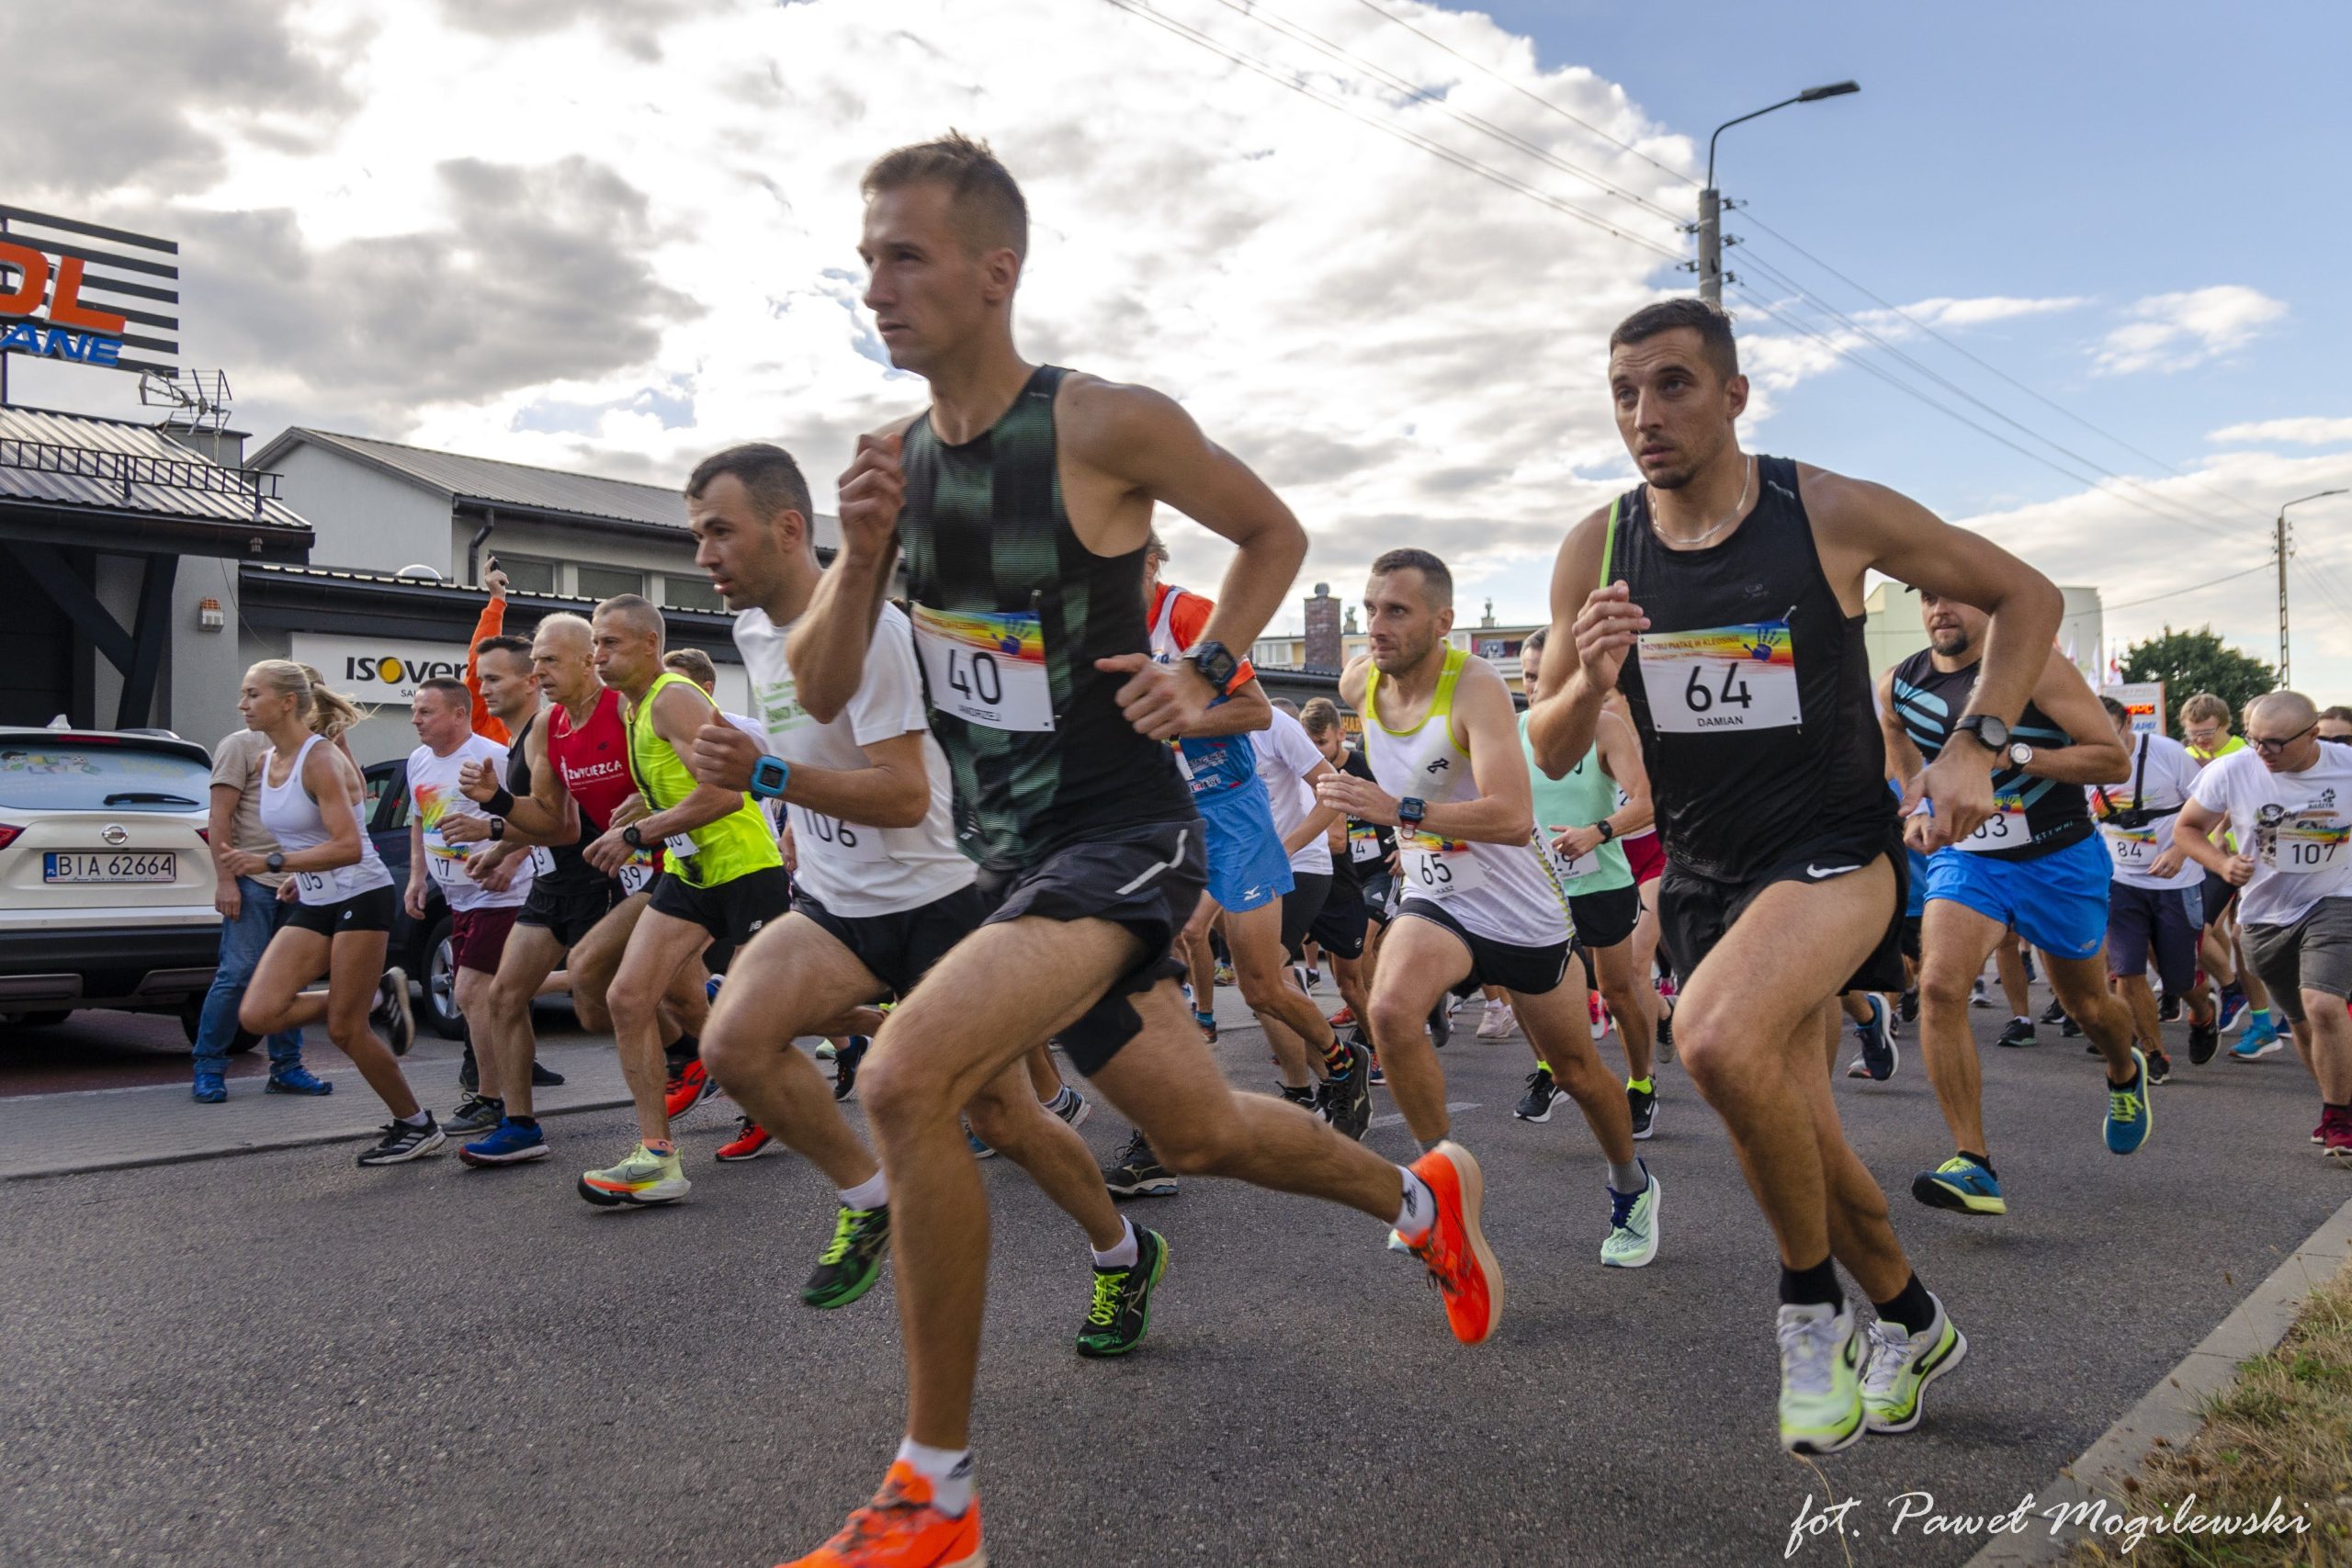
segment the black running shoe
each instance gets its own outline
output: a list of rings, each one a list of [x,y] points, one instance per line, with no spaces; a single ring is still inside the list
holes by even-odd
[[[1175,1194],[1178,1181],[1157,1158],[1141,1130],[1135,1132],[1114,1163],[1102,1172],[1108,1190],[1114,1198]]]
[[[1668,1006],[1661,1011],[1657,1022],[1655,1032],[1657,1043],[1661,1052],[1670,1055],[1673,1049],[1672,1008]]]
[[[1442,1049],[1450,1043],[1453,1032],[1453,1026],[1450,1005],[1451,996],[1442,998],[1430,1015],[1428,1021],[1430,1037],[1434,1048]]]
[[[2013,1018],[1996,1041],[1996,1045],[2008,1048],[2031,1047],[2038,1043],[2035,1025],[2030,1019]]]
[[[2168,1081],[2172,1065],[2169,1055],[2160,1049],[2146,1055],[2148,1081],[2153,1085],[2160,1085]]]
[[[478,1061],[472,1045],[469,1042],[464,1048],[458,1079],[458,1087],[468,1096],[479,1095],[480,1084]]]
[[[1311,1112],[1319,1112],[1322,1096],[1319,1088],[1313,1086],[1293,1087],[1277,1082],[1279,1097],[1290,1103]]]
[[[356,1156],[358,1166],[368,1167],[403,1163],[435,1152],[446,1142],[445,1134],[428,1111],[423,1126],[412,1126],[398,1121],[386,1124],[380,1141]]]
[[[404,1055],[413,1043],[415,1029],[406,972],[399,966],[387,967],[379,980],[377,1001],[370,1013],[370,1019],[386,1037],[387,1043],[396,1056]]]
[[[1648,1141],[1654,1134],[1657,1097],[1654,1091],[1639,1089],[1628,1084],[1626,1093],[1632,1125],[1632,1136],[1636,1141]]]
[[[2066,1017],[2060,1026],[2061,1038],[2083,1038],[2084,1032],[2078,1022],[2070,1017]],[[2098,1048],[2094,1045],[2088,1048],[2095,1054]]]
[[[2054,998],[2040,1017],[2038,1021],[2041,1024],[2053,1026],[2061,1023],[2065,1016],[2063,1005]]]
[[[1900,993],[1898,1007],[1898,1015],[1903,1022],[1917,1022],[1919,1013],[1920,1004],[1919,991],[1916,986]]]
[[[443,1130],[449,1134],[469,1137],[493,1130],[504,1117],[503,1100],[469,1094],[460,1104]]]
[[[1546,1068],[1540,1066],[1526,1077],[1527,1091],[1514,1108],[1513,1114],[1519,1119],[1537,1123],[1546,1122],[1551,1119],[1553,1106],[1557,1091],[1551,1075]]]
[[[2167,1022],[2178,1021],[2182,1012],[2182,1004],[2179,997],[2167,993],[2162,998],[2159,1005],[2159,1017],[2161,1021]]]
[[[1371,1077],[1372,1059],[1369,1048],[1351,1041],[1346,1047],[1351,1063],[1347,1074],[1329,1079],[1321,1088],[1319,1110],[1335,1130],[1353,1141],[1361,1141],[1368,1129],[1372,1114]]]
[[[2211,1020],[2202,1024],[2191,1023],[2188,1032],[2190,1059],[2193,1065],[2202,1066],[2210,1062],[2217,1052],[2220,1032],[2217,1021]]]
[[[850,1036],[847,1048],[837,1051],[834,1058],[835,1073],[832,1089],[833,1097],[837,1101],[846,1100],[852,1094],[860,1065],[870,1048],[870,1037]]]
[[[1093,1272],[1092,1297],[1084,1325],[1077,1337],[1077,1350],[1081,1357],[1104,1358],[1125,1355],[1140,1343],[1148,1328],[1150,1297],[1166,1270],[1170,1249],[1163,1237],[1145,1227],[1136,1226],[1138,1258],[1132,1266],[1107,1268],[1097,1266]]]
[[[868,1210],[838,1209],[835,1232],[812,1275],[799,1292],[804,1303],[820,1308],[836,1308],[853,1303],[869,1291],[879,1276],[883,1254],[889,1241],[889,1209],[884,1203]]]
[[[566,1077],[535,1061],[531,1070],[531,1082],[534,1087],[560,1087],[566,1083]]]

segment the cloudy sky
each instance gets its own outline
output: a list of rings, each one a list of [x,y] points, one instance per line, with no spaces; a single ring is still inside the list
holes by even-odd
[[[1166,389],[1283,491],[1315,536],[1306,576],[1349,592],[1378,550],[1409,540],[1452,558],[1472,615],[1534,616],[1561,526],[1630,479],[1600,382],[1607,330],[1634,304],[1689,285],[1675,266],[1713,124],[1818,81],[1860,78],[1862,95],[1787,110],[1723,138],[1736,308],[1758,390],[1747,443],[1891,482],[2024,554],[2062,581],[2099,585],[2120,637],[2208,623],[2264,657],[2276,656],[2267,520],[2281,501],[2352,480],[2352,400],[2335,371],[2352,347],[2338,277],[2348,223],[2324,192],[2346,125],[2335,69],[2352,49],[2342,6],[2280,5],[2229,23],[2189,5],[1982,6],[1959,14],[1857,4],[1657,8],[1571,0],[1464,9],[1402,0],[89,0],[0,9],[0,58],[39,63],[11,78],[11,177],[0,201],[167,234],[183,242],[184,363],[231,374],[240,424],[264,438],[292,422],[667,483],[718,444],[780,437],[820,477],[839,471],[854,432],[921,401],[921,383],[888,369],[859,300],[856,175],[877,151],[954,126],[989,138],[1025,184],[1035,226],[1018,319],[1027,354]],[[2301,509],[2294,581],[2298,684],[2352,701],[2352,496]],[[133,413],[131,381],[16,361],[17,401]],[[1224,559],[1198,531],[1174,535],[1180,576],[1208,580]]]

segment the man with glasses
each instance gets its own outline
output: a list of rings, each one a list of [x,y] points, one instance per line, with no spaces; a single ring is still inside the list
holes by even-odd
[[[2346,997],[2352,995],[2352,754],[2317,739],[2318,715],[2308,698],[2290,691],[2258,697],[2246,711],[2247,749],[2220,759],[2201,773],[2178,821],[2175,839],[2194,861],[2238,890],[2244,944],[2255,973],[2270,988],[2290,1026],[2297,1050],[2321,1088],[2324,1113],[2313,1136],[2331,1161],[2352,1159],[2352,1016],[2346,1016]],[[2234,835],[2234,852],[2212,842],[2213,831],[2226,825]]]
[[[2268,993],[2247,963],[2238,940],[2235,907],[2238,890],[2222,877],[2207,873],[2200,890],[2200,906],[2206,928],[2200,945],[2200,965],[2221,987],[2220,1025],[2222,1033],[2245,1032],[2229,1053],[2233,1061],[2251,1062],[2284,1050],[2270,1011]],[[2180,714],[2187,750],[2199,768],[2245,750],[2245,741],[2231,732],[2232,710],[2223,699],[2211,692],[2194,694],[2185,702]],[[2225,847],[2234,847],[2234,840],[2224,834]]]

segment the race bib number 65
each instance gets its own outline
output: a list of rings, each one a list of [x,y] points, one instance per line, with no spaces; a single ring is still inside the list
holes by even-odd
[[[1442,900],[1475,891],[1485,884],[1484,869],[1466,845],[1421,833],[1400,844],[1400,859],[1408,895],[1416,895]]]
[[[1642,676],[1655,728],[1668,733],[1703,733],[1797,727],[1802,720],[1792,632],[1784,621],[1678,632],[1640,634],[1638,650]]]
[[[1052,731],[1056,727],[1040,620],[1036,615],[939,611],[919,604],[912,607],[914,630],[932,704],[936,709],[974,724],[1008,731]]]

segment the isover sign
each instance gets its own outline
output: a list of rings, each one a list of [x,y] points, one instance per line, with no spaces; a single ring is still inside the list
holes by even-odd
[[[291,657],[318,670],[329,686],[364,705],[408,705],[424,682],[434,678],[462,679],[465,666],[464,645],[417,644],[391,639],[297,634],[291,637]]]

